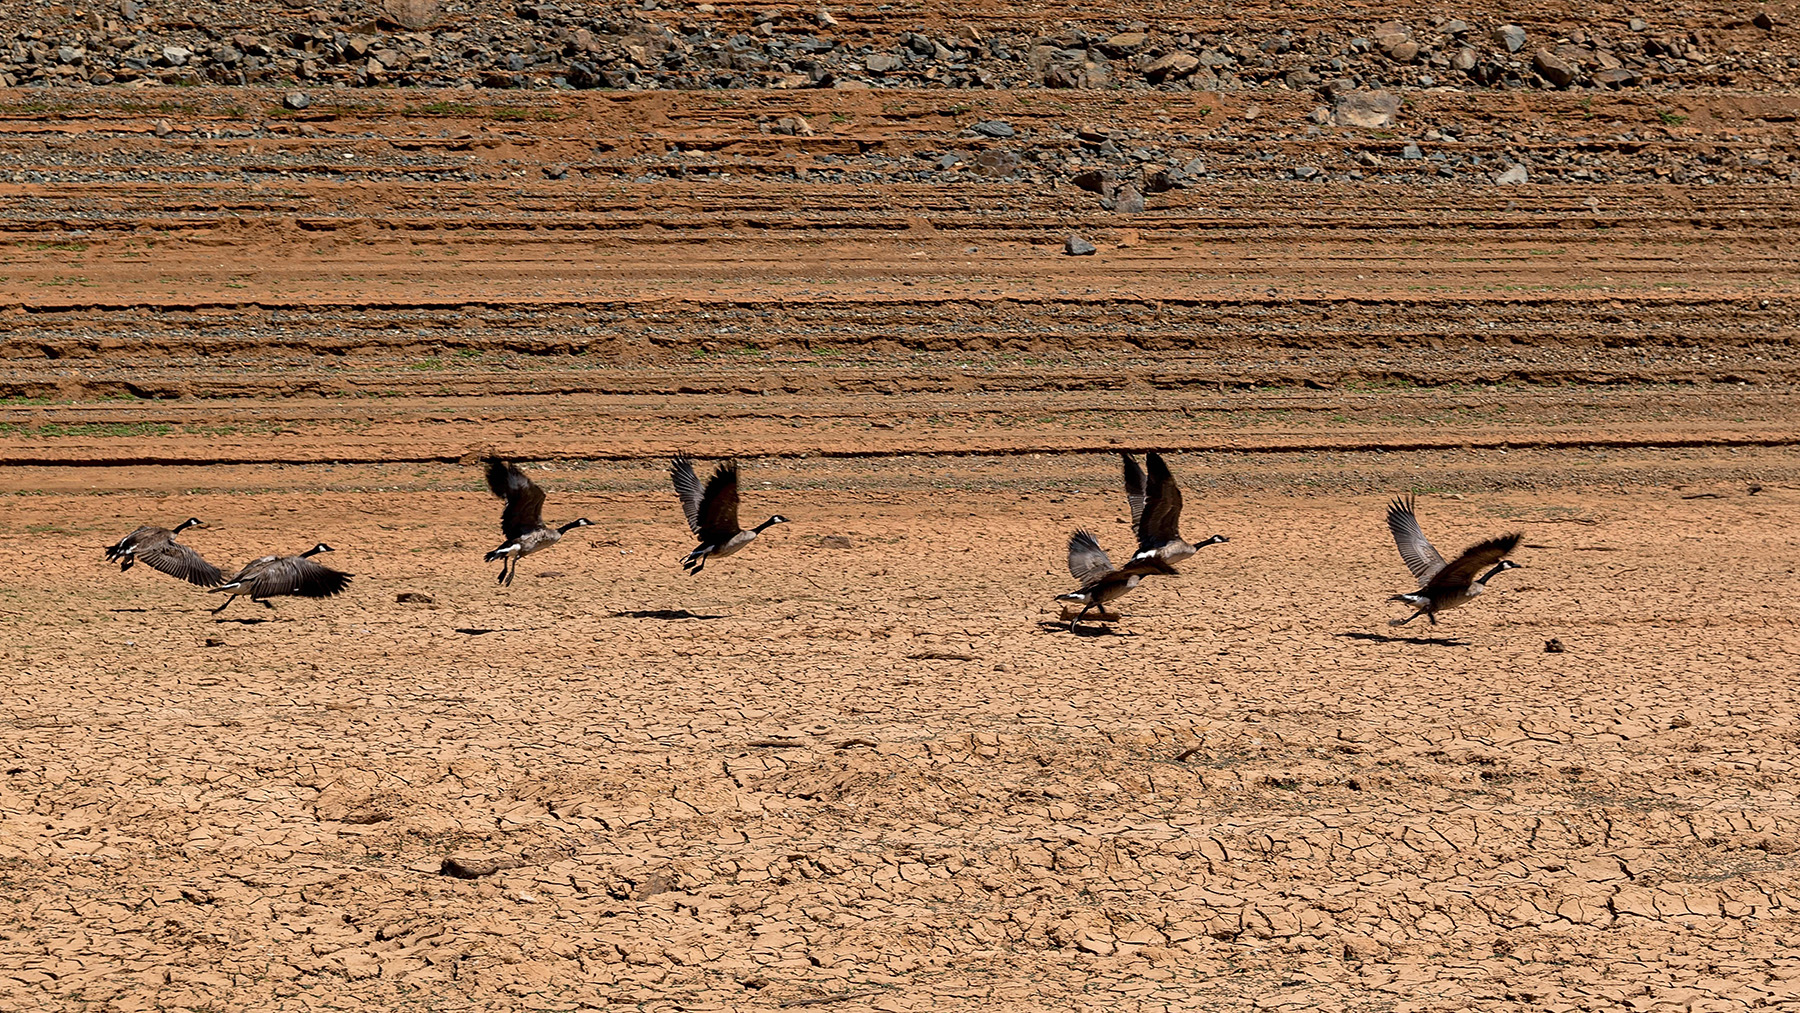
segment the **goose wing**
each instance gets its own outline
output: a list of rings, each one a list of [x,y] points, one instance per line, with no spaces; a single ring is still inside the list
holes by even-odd
[[[113,558],[129,549],[136,549],[154,540],[159,537],[166,540],[172,538],[173,534],[170,530],[151,525],[145,525],[133,530],[117,542],[105,548],[108,558]]]
[[[343,591],[349,584],[351,575],[331,569],[308,558],[290,556],[274,559],[244,581],[244,590],[253,597],[262,598],[279,595],[290,595],[320,598],[333,596]]]
[[[1387,522],[1399,553],[1409,569],[1421,586],[1431,581],[1445,566],[1444,559],[1422,532],[1414,512],[1414,498],[1410,493],[1403,497],[1396,497],[1388,507]]]
[[[741,530],[738,521],[739,493],[738,471],[736,461],[726,461],[717,466],[708,481],[700,501],[697,534],[705,543],[717,544],[729,540]]]
[[[1113,572],[1113,567],[1107,554],[1099,545],[1093,534],[1083,529],[1078,529],[1071,536],[1068,543],[1068,568],[1073,578],[1085,586]]]
[[[704,490],[689,458],[682,456],[672,459],[670,470],[671,479],[691,530],[697,537],[701,535],[701,506]]]
[[[1181,492],[1161,455],[1155,452],[1147,452],[1145,458],[1148,474],[1145,510],[1139,536],[1139,550],[1153,548],[1179,538],[1179,523],[1182,504]]]
[[[490,489],[494,495],[506,500],[501,521],[503,534],[508,539],[515,539],[542,526],[541,514],[545,493],[515,465],[498,458],[491,458],[487,461],[486,478]]]
[[[209,563],[196,551],[190,547],[173,541],[166,541],[136,555],[138,560],[164,573],[198,586],[209,588],[224,583],[224,576],[218,568]]]
[[[1146,499],[1146,482],[1144,472],[1135,459],[1128,454],[1121,453],[1123,468],[1123,479],[1131,516],[1132,529],[1137,535],[1141,544],[1143,539],[1142,524]]]
[[[1522,539],[1522,533],[1514,533],[1486,540],[1470,547],[1435,574],[1427,584],[1428,588],[1450,588],[1467,587],[1482,570],[1492,566],[1511,553]]]

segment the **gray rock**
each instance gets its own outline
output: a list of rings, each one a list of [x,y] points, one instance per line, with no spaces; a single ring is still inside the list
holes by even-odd
[[[546,177],[553,180],[560,180],[566,178],[571,168],[566,163],[555,163],[555,164],[544,166],[542,170]]]
[[[1419,76],[1418,83],[1421,88],[1431,88],[1435,86],[1436,82],[1434,77],[1428,74],[1424,74]]]
[[[159,119],[154,125],[153,130],[155,135],[159,138],[166,137],[173,132],[171,125],[166,119]]]
[[[1409,142],[1403,148],[1399,156],[1403,160],[1410,161],[1414,161],[1422,159],[1422,151],[1416,143]]]
[[[118,6],[120,14],[125,21],[135,23],[141,18],[141,6],[133,0],[121,0]]]
[[[287,95],[283,101],[284,107],[290,110],[297,111],[304,110],[310,106],[310,98],[305,92],[294,92]]]
[[[866,57],[864,61],[865,66],[870,72],[879,73],[885,73],[900,69],[905,66],[905,59],[897,55],[884,53],[875,53]]]
[[[1014,137],[1016,132],[1010,124],[1002,121],[983,121],[973,125],[972,129],[977,133],[990,138],[1005,139]]]
[[[975,160],[975,174],[988,178],[1003,178],[1016,173],[1022,163],[1021,156],[1012,151],[1001,149],[988,149],[977,154]]]
[[[1492,35],[1493,42],[1502,46],[1510,53],[1516,53],[1523,48],[1527,40],[1526,32],[1520,27],[1515,25],[1503,25],[1494,29]]]
[[[1143,212],[1145,208],[1144,198],[1142,194],[1135,186],[1128,185],[1121,188],[1116,196],[1114,210],[1119,213],[1134,214]]]
[[[943,155],[938,158],[937,162],[939,169],[948,170],[965,160],[961,153],[951,152]]]
[[[1391,93],[1384,91],[1357,91],[1341,95],[1336,101],[1334,110],[1338,124],[1371,129],[1388,127],[1394,122],[1400,107],[1399,99]]]
[[[56,55],[57,61],[62,64],[70,64],[74,63],[84,55],[82,51],[70,46],[62,46],[57,48]]]
[[[1638,18],[1633,18],[1628,21],[1627,27],[1631,31],[1640,33],[1646,31],[1649,27],[1647,22]]]
[[[1071,256],[1087,256],[1094,255],[1097,251],[1097,246],[1075,235],[1071,235],[1066,238],[1064,248],[1065,254]]]
[[[1320,176],[1321,170],[1315,166],[1303,165],[1294,168],[1291,173],[1293,179],[1303,181],[1310,180]]]
[[[1525,166],[1521,164],[1516,164],[1495,176],[1493,181],[1497,185],[1516,185],[1528,182],[1529,175]]]
[[[1331,122],[1332,116],[1331,110],[1324,106],[1320,106],[1315,108],[1308,114],[1307,118],[1310,122],[1321,125],[1327,124]]]
[[[1467,33],[1471,30],[1471,26],[1460,20],[1451,20],[1443,25],[1441,29],[1445,34],[1453,36],[1459,36]]]
[[[165,46],[162,50],[162,58],[171,66],[184,66],[193,55],[191,50],[180,46]]]
[[[1451,65],[1455,70],[1466,73],[1473,70],[1478,62],[1478,56],[1473,49],[1464,47],[1458,50],[1451,58]]]
[[[1598,71],[1592,75],[1592,79],[1595,83],[1603,86],[1616,88],[1633,86],[1639,82],[1639,76],[1633,71],[1623,68],[1612,68]]]

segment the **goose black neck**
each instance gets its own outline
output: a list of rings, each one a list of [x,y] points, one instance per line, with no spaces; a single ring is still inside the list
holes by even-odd
[[[321,546],[315,546],[299,554],[300,558],[307,558],[315,555],[322,551]]]
[[[758,533],[760,533],[778,522],[777,517],[771,517],[755,527],[753,530]]]
[[[560,526],[557,530],[559,534],[566,534],[570,531],[582,525],[582,521],[576,520]]]
[[[1496,565],[1476,580],[1476,582],[1485,586],[1489,579],[1508,568],[1504,562]]]

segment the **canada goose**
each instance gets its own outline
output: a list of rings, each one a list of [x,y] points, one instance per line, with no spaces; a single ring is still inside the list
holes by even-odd
[[[690,527],[700,543],[682,559],[682,565],[691,576],[702,571],[707,558],[728,556],[738,551],[771,526],[790,521],[777,513],[752,529],[741,529],[738,522],[739,493],[737,464],[734,460],[718,464],[703,490],[689,458],[683,456],[672,459],[670,474]]]
[[[1487,540],[1470,547],[1448,564],[1423,534],[1414,512],[1414,498],[1410,494],[1392,501],[1387,510],[1387,522],[1400,555],[1421,586],[1417,592],[1392,596],[1389,601],[1402,601],[1417,608],[1414,614],[1401,619],[1389,620],[1392,626],[1404,625],[1423,614],[1435,625],[1437,612],[1461,606],[1483,593],[1487,581],[1500,572],[1521,566],[1505,557],[1516,548],[1522,538],[1522,533],[1514,533]]]
[[[1149,478],[1129,454],[1121,454],[1124,467],[1124,482],[1138,544],[1133,560],[1151,555],[1171,564],[1182,561],[1194,555],[1201,547],[1230,541],[1226,536],[1216,534],[1197,544],[1190,544],[1180,536],[1179,527],[1182,499],[1179,487],[1159,453],[1152,451],[1144,454]]]
[[[217,568],[207,562],[192,548],[174,541],[175,536],[190,528],[203,528],[208,526],[197,518],[191,517],[172,530],[148,525],[139,527],[114,544],[105,548],[105,558],[110,561],[119,561],[121,572],[129,570],[135,562],[141,561],[157,570],[201,587],[212,587],[224,581],[223,575]]]
[[[1087,613],[1123,595],[1135,587],[1144,576],[1154,574],[1179,576],[1179,572],[1167,562],[1152,554],[1134,558],[1123,567],[1114,569],[1108,556],[1090,532],[1078,528],[1068,541],[1068,567],[1072,576],[1083,584],[1078,590],[1057,596],[1057,601],[1083,604],[1083,608],[1070,622],[1070,631],[1074,632],[1077,624]]]
[[[319,543],[312,548],[297,555],[261,557],[247,564],[227,582],[211,589],[209,593],[223,593],[230,595],[221,606],[211,611],[215,614],[224,610],[238,596],[249,596],[252,601],[273,609],[273,604],[265,599],[275,596],[286,595],[320,598],[333,596],[342,592],[348,585],[352,575],[331,569],[313,561],[311,556],[336,550],[324,543]]]
[[[492,494],[506,501],[500,525],[507,540],[484,556],[485,563],[500,559],[503,563],[497,582],[510,586],[516,573],[516,563],[519,558],[556,544],[568,532],[578,527],[593,525],[589,519],[579,518],[555,529],[542,523],[541,513],[546,493],[515,466],[498,458],[489,458],[486,464],[486,478]]]

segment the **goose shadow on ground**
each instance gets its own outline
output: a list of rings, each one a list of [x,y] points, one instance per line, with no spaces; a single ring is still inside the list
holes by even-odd
[[[694,613],[684,609],[645,609],[641,610],[618,611],[610,614],[610,618],[624,618],[674,620],[692,619],[707,620],[727,618],[727,616],[719,614],[704,614]]]
[[[1426,646],[1463,647],[1469,646],[1469,641],[1453,638],[1427,637],[1398,637],[1363,631],[1350,631],[1333,634],[1337,637],[1381,643],[1402,643]]]
[[[107,610],[113,613],[143,613],[151,611],[147,608],[137,607],[123,607],[119,608],[114,608]]]
[[[241,625],[255,625],[275,621],[271,619],[258,617],[254,618],[239,618],[235,617],[231,618],[220,617],[213,620],[216,623],[235,623]]]
[[[1094,624],[1095,625],[1083,624],[1076,627],[1073,634],[1080,637],[1103,637],[1107,636],[1126,637],[1135,637],[1139,634],[1119,632],[1106,625]],[[1038,627],[1041,631],[1051,633],[1070,633],[1069,622],[1065,621],[1039,621]]]

